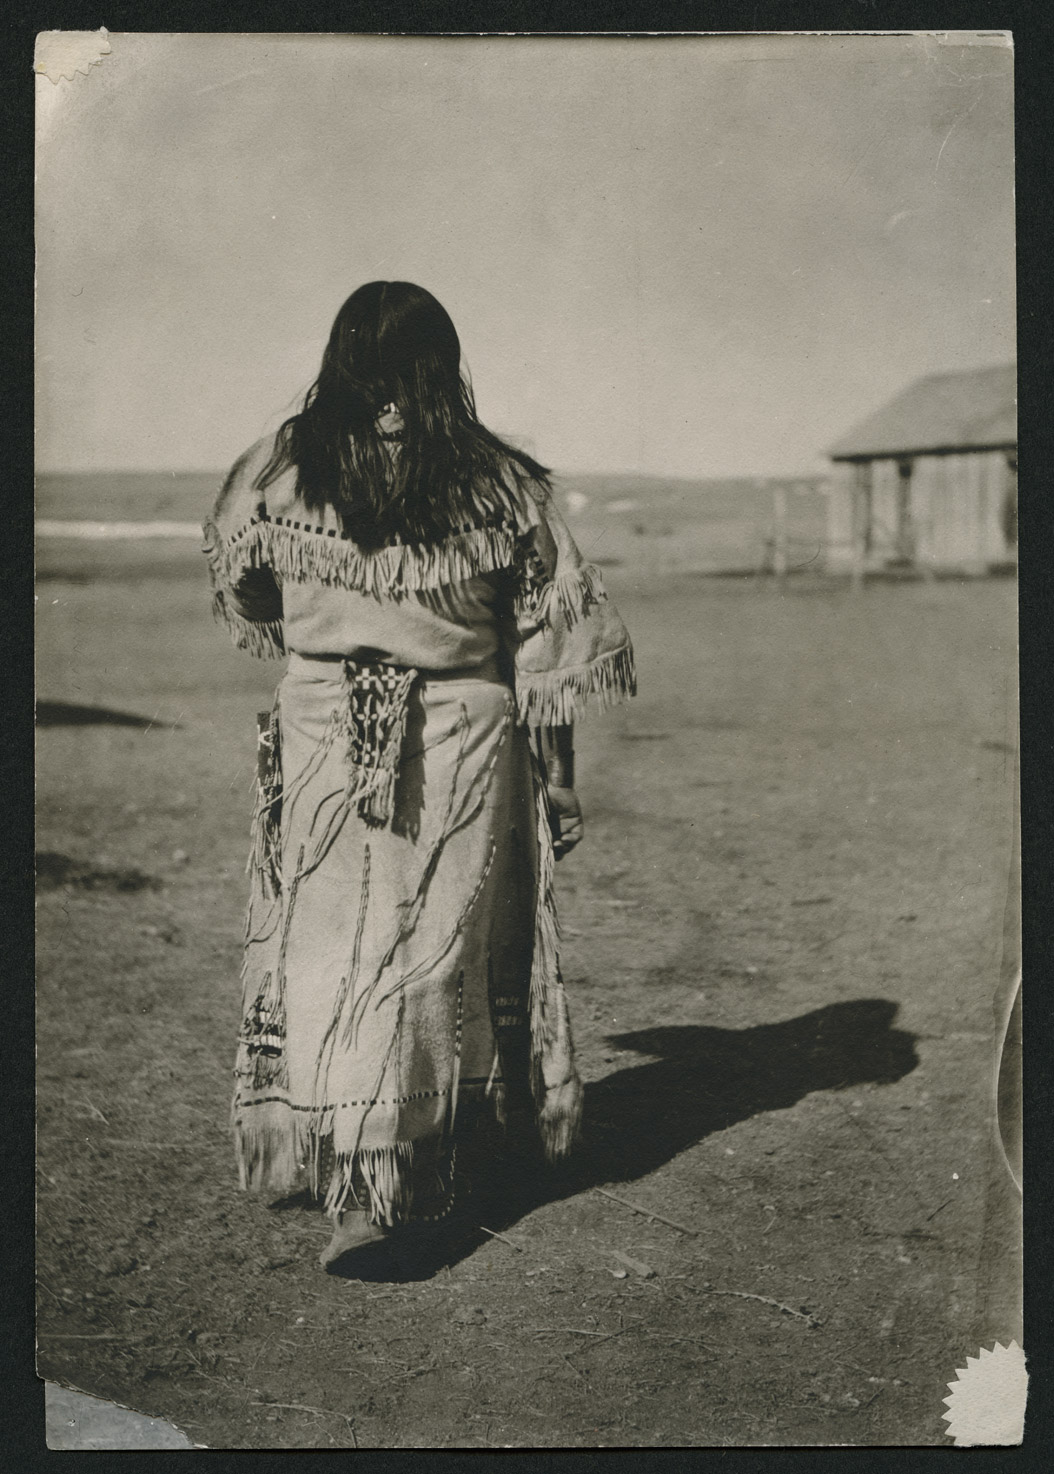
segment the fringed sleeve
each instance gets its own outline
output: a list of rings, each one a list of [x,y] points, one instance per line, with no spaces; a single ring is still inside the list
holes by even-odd
[[[575,720],[593,696],[602,708],[636,694],[633,648],[625,625],[605,592],[599,569],[585,562],[550,494],[533,490],[525,500],[527,529],[521,537],[516,572],[514,674],[519,719],[530,725],[565,725]]]
[[[257,540],[246,535],[247,531],[266,522],[266,508],[263,495],[253,485],[268,459],[274,442],[270,438],[259,441],[235,463],[221,490],[210,518],[204,525],[204,547],[212,583],[214,616],[226,626],[236,647],[262,657],[279,657],[285,653],[282,621],[283,607],[280,581]]]

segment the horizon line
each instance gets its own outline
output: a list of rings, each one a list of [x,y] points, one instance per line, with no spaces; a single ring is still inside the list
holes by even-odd
[[[555,469],[550,473],[554,479],[578,477],[605,477],[629,479],[633,478],[670,481],[778,480],[811,480],[830,472],[831,468],[815,466],[808,469],[771,471],[749,470],[700,473],[693,475],[689,473],[618,469],[565,470]],[[211,477],[222,483],[230,469],[203,468],[91,467],[35,467],[33,477],[64,476],[75,477],[100,476],[143,477]]]

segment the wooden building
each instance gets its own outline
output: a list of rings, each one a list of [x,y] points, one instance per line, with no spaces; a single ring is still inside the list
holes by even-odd
[[[928,376],[919,380],[840,439],[828,452],[835,466],[829,490],[827,566],[833,571],[865,572],[892,569],[980,574],[1016,563],[1017,525],[1016,366],[1012,364],[977,370]]]

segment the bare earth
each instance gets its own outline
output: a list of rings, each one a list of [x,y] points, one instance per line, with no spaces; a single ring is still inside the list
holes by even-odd
[[[1000,1176],[991,1112],[1014,786],[1014,586],[1007,582],[870,585],[860,596],[811,576],[788,584],[682,575],[645,583],[623,564],[607,580],[637,641],[641,699],[581,728],[578,745],[588,840],[559,867],[565,959],[587,1092],[587,1137],[572,1168],[552,1178],[515,1172],[507,1193],[477,1199],[446,1264],[398,1283],[325,1276],[314,1261],[328,1234],[320,1215],[297,1201],[274,1208],[237,1192],[227,1131],[256,712],[268,704],[281,668],[236,654],[209,620],[202,573],[190,548],[121,553],[98,579],[80,549],[49,548],[40,585],[39,1373],[177,1425],[197,1443],[220,1448],[945,1444],[942,1400],[957,1365],[1015,1327],[1012,1265],[1000,1235]],[[597,1188],[690,1230],[641,1217]]]

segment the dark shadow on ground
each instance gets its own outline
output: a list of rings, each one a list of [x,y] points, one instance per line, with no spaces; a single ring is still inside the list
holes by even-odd
[[[915,1035],[893,1027],[899,1005],[886,1000],[870,999],[831,1004],[796,1018],[740,1030],[719,1029],[700,1025],[664,1026],[609,1037],[614,1046],[659,1058],[615,1072],[586,1087],[585,1136],[575,1163],[567,1169],[583,1188],[613,1180],[628,1181],[648,1174],[710,1134],[764,1112],[785,1109],[810,1093],[866,1083],[893,1083],[916,1068]]]
[[[143,716],[133,713],[121,712],[99,707],[49,701],[39,701],[36,708],[36,723],[38,727],[101,725],[130,726],[145,730],[152,728],[179,730],[181,724]]]
[[[108,889],[123,892],[133,892],[147,889],[156,890],[161,888],[163,883],[159,878],[145,873],[134,867],[117,867],[110,865],[91,864],[57,852],[41,851],[34,855],[36,888],[43,891],[71,887],[94,890]]]
[[[412,1244],[397,1266],[375,1264],[368,1275],[336,1265],[335,1272],[356,1278],[423,1279],[471,1254],[489,1237],[478,1225],[502,1232],[542,1204],[582,1193],[595,1186],[643,1178],[711,1134],[759,1114],[790,1107],[810,1093],[868,1083],[888,1084],[910,1073],[918,1065],[914,1034],[893,1027],[899,1004],[880,998],[831,1004],[789,1020],[737,1030],[695,1025],[672,1025],[609,1036],[611,1044],[654,1057],[649,1062],[618,1070],[585,1088],[584,1136],[572,1160],[556,1169],[546,1167],[528,1145],[513,1139],[486,1157],[477,1145],[463,1152],[469,1176],[477,1181],[475,1196],[441,1235]]]

